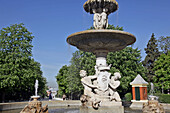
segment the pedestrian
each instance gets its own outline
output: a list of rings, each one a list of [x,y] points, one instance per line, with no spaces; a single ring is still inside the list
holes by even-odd
[[[53,100],[52,99],[52,93],[50,89],[49,94],[49,101]]]
[[[64,93],[62,98],[64,99],[62,100],[66,100],[66,95]]]

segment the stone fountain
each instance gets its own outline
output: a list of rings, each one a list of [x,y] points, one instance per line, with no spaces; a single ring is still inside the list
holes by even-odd
[[[149,100],[148,103],[144,103],[143,106],[142,110],[143,112],[144,113],[165,113],[165,111],[162,104],[159,104],[158,99],[158,97],[156,96],[154,96],[155,91],[154,90],[154,85],[155,84],[151,83],[150,95],[148,96]]]
[[[88,30],[75,33],[68,36],[67,41],[70,45],[76,46],[79,49],[83,51],[90,52],[94,53],[96,56],[95,75],[89,76],[88,77],[85,70],[81,70],[80,72],[80,76],[82,77],[81,81],[84,87],[84,94],[80,99],[83,105],[87,107],[89,111],[87,112],[98,113],[102,112],[101,113],[105,112],[110,113],[114,112],[115,113],[124,113],[124,108],[121,101],[120,97],[116,89],[120,84],[119,80],[121,77],[120,73],[117,72],[113,75],[109,72],[111,65],[107,65],[106,60],[106,59],[108,52],[113,52],[124,49],[127,46],[133,44],[136,40],[135,36],[127,32],[115,30],[109,30],[107,29],[108,25],[108,15],[114,12],[118,9],[118,3],[114,0],[88,0],[88,1],[84,3],[84,7],[85,11],[91,13],[89,14],[94,14],[94,18],[93,22],[94,30]]]
[[[38,89],[38,80],[36,80],[35,85],[35,96],[32,96],[30,97],[34,100],[30,102],[29,101],[28,105],[26,105],[22,111],[19,113],[48,113],[48,107],[46,104],[43,108],[42,106],[42,102],[37,100],[41,97],[37,95]]]

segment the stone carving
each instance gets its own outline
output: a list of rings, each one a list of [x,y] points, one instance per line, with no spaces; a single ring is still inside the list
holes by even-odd
[[[48,113],[48,105],[43,106],[45,107],[40,107],[42,106],[42,102],[36,100],[36,101],[29,102],[29,104],[24,107],[24,109],[19,113]]]
[[[121,101],[121,99],[117,91],[116,92],[116,88],[120,85],[120,81],[119,80],[121,77],[120,73],[117,72],[113,74],[115,75],[111,77],[111,80],[109,84],[110,86],[110,90],[109,88],[110,92],[109,90],[111,97],[111,98],[109,99],[117,101]]]
[[[106,14],[107,10],[105,9],[104,8],[102,13],[96,13],[95,9],[93,12],[94,12],[94,20],[93,24],[95,29],[106,29],[108,26],[108,15]]]
[[[157,103],[159,102],[156,100],[151,100],[147,103],[145,103],[144,102],[143,107],[142,109],[143,113],[165,113],[165,111],[162,105]]]
[[[119,95],[117,91],[116,92],[116,88],[120,85],[120,81],[119,80],[117,80],[121,78],[120,73],[116,72],[115,74],[114,72],[114,76],[111,76],[111,73],[110,73],[106,70],[110,69],[110,66],[102,66],[104,65],[98,66],[97,65],[95,66],[96,74],[92,76],[87,76],[87,74],[85,70],[81,70],[80,72],[80,76],[82,77],[81,81],[84,87],[84,95],[82,95],[80,99],[83,105],[91,106],[96,109],[98,109],[104,101],[109,103],[110,102],[120,102],[121,100]]]
[[[143,113],[165,113],[165,111],[161,103],[160,105],[158,102],[158,97],[153,95],[154,93],[154,85],[155,84],[151,83],[151,90],[150,91],[151,95],[148,96],[149,100],[148,103],[144,103],[143,106],[142,111],[143,109]]]

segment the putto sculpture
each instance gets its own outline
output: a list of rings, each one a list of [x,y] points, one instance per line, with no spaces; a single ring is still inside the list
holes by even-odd
[[[114,76],[111,76],[111,73],[107,72],[108,71],[100,70],[99,72],[92,76],[87,76],[87,74],[85,70],[81,70],[80,72],[80,76],[82,77],[81,81],[84,87],[84,94],[81,98],[80,100],[81,100],[83,104],[90,105],[94,107],[94,108],[98,108],[102,103],[102,101],[109,101],[109,102],[113,101],[120,102],[121,100],[121,99],[116,89],[120,84],[120,83],[119,79],[121,78],[120,73],[116,72],[115,74],[114,72]]]
[[[124,49],[127,46],[133,44],[136,40],[135,36],[127,32],[115,30],[109,30],[107,29],[108,25],[108,15],[114,12],[118,9],[118,3],[114,0],[88,0],[88,1],[84,3],[84,10],[89,13],[94,15],[93,21],[93,25],[95,29],[78,32],[75,33],[68,36],[67,41],[69,44],[75,46],[82,51],[91,52],[96,55],[95,75],[93,75],[87,76],[87,74],[85,70],[80,70],[81,81],[84,87],[84,94],[80,99],[83,105],[88,107],[88,108],[92,107],[96,109],[104,107],[109,107],[109,109],[105,109],[105,111],[101,111],[101,113],[105,112],[110,113],[113,109],[118,113],[123,113],[124,109],[122,105],[121,99],[116,89],[120,84],[119,80],[121,77],[120,73],[116,72],[113,76],[109,71],[111,67],[111,65],[107,65],[106,60],[106,59],[108,52],[113,52]],[[93,110],[89,112],[91,112],[95,113],[97,111],[93,111]]]
[[[118,2],[117,4],[116,0],[87,0],[89,1],[85,2],[84,7],[85,11],[91,13],[89,14],[94,14],[94,20],[93,24],[95,29],[106,29],[108,26],[108,15],[113,12],[117,10],[118,8]]]

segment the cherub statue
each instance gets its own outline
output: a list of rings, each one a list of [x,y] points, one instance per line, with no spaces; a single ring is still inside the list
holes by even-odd
[[[97,79],[97,76],[93,75],[94,76],[87,76],[87,74],[85,70],[81,70],[80,73],[81,78],[82,76],[81,81],[84,87],[84,95],[86,95],[90,96],[90,97],[94,95],[92,91],[92,89],[94,89],[98,88],[98,87],[92,84],[92,80]]]
[[[103,9],[103,12],[101,13],[97,13],[96,10],[93,10],[94,15],[94,19],[92,20],[94,20],[93,24],[95,29],[106,29],[108,26],[108,16],[106,12],[107,12],[107,9]]]
[[[110,100],[121,101],[121,99],[117,91],[116,92],[116,88],[120,85],[120,81],[118,80],[122,77],[121,76],[119,72],[117,72],[113,74],[115,75],[113,77],[112,75],[109,85],[109,91],[111,96]]]

